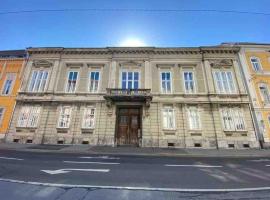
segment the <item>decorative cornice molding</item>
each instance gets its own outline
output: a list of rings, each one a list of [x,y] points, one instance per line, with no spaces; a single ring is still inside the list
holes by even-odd
[[[233,64],[232,60],[228,59],[216,59],[212,60],[209,60],[211,67],[221,67],[232,66]]]
[[[53,63],[47,60],[34,60],[33,62],[33,66],[36,67],[50,67],[54,64]]]

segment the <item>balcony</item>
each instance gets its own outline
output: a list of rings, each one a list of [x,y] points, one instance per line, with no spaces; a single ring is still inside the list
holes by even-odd
[[[105,99],[113,102],[118,101],[127,101],[140,102],[144,102],[148,104],[152,100],[151,89],[123,89],[107,88],[107,93],[104,97]]]

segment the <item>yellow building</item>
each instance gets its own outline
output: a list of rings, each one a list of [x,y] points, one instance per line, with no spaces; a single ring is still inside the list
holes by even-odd
[[[10,121],[12,117],[13,111],[15,106],[17,93],[20,87],[22,77],[23,73],[23,67],[25,63],[25,55],[26,55],[24,50],[12,50],[10,51],[0,51],[0,139],[4,138],[5,134],[8,130]]]
[[[234,45],[240,46],[241,48],[239,56],[241,62],[243,74],[245,77],[246,86],[250,95],[251,106],[251,110],[253,114],[254,127],[257,133],[258,138],[262,144],[266,147],[270,147],[270,44],[264,44],[242,43],[235,43]]]

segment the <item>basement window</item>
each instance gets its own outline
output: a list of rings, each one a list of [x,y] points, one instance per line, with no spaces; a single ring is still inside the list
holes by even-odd
[[[175,143],[168,143],[168,145],[167,143],[168,147],[175,147]]]
[[[233,144],[228,144],[228,148],[235,148],[235,145]]]
[[[250,148],[250,145],[248,144],[243,144],[243,147],[246,148]]]
[[[194,147],[202,147],[201,143],[194,143]]]
[[[27,143],[29,143],[27,144],[34,142],[30,139],[29,139],[25,142]]]
[[[59,140],[58,139],[57,144],[64,144],[64,141],[63,140]]]
[[[15,143],[19,143],[19,139],[13,139],[14,144]]]
[[[82,141],[82,144],[89,144],[89,141]]]

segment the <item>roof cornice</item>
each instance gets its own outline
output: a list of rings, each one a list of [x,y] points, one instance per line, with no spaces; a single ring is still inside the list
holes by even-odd
[[[30,55],[33,54],[108,54],[106,55],[113,54],[194,54],[207,53],[211,54],[228,53],[236,53],[239,51],[239,47],[217,46],[211,46],[207,47],[174,47],[176,48],[166,47],[159,48],[153,47],[117,47],[95,48],[72,48],[52,47],[32,48],[28,48],[27,51]]]

